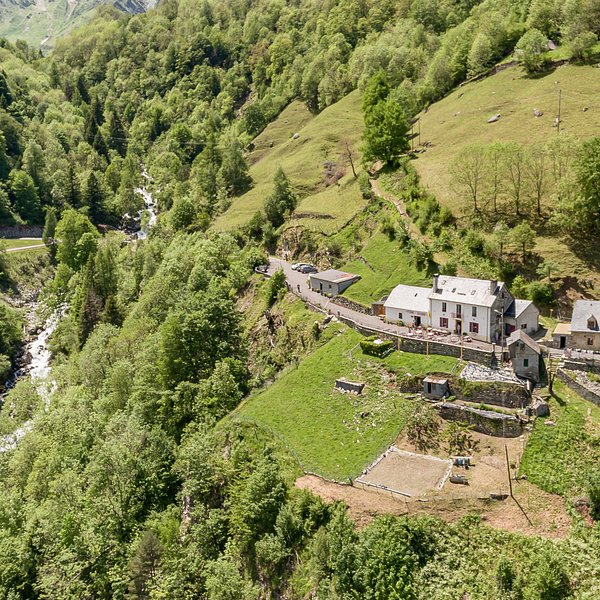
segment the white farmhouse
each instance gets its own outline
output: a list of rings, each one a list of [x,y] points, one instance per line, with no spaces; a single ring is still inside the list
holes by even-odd
[[[404,285],[398,285],[391,292],[384,304],[385,313],[385,317],[388,322],[392,322],[409,324],[417,326],[425,326],[429,325],[429,296],[432,291],[428,288]]]
[[[514,298],[504,283],[493,280],[482,280],[442,275],[434,275],[432,288],[425,288],[402,285],[396,286],[384,304],[386,321],[410,325],[431,327],[459,334],[464,333],[475,339],[488,342],[500,341],[502,328],[507,336],[517,329],[527,333],[532,333],[538,330],[539,311],[533,303]]]

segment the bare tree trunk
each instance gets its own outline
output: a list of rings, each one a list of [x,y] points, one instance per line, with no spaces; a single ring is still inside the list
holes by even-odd
[[[357,174],[355,168],[351,149],[350,149],[348,141],[345,141],[346,150],[347,152],[350,163],[354,178],[357,178]]]

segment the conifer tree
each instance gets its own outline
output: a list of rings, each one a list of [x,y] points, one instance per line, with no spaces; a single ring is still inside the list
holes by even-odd
[[[102,220],[105,216],[105,201],[104,192],[100,183],[100,181],[95,172],[92,171],[88,176],[84,184],[84,188],[82,196],[82,204],[87,207],[88,207],[90,219],[96,223]]]
[[[297,202],[297,198],[286,175],[281,167],[279,167],[274,178],[274,189],[271,195],[266,199],[264,207],[267,219],[271,222],[274,227],[278,227],[283,223],[285,216],[294,210]]]
[[[81,196],[79,184],[73,162],[68,162],[66,182],[67,187],[65,191],[65,198],[69,205],[74,208],[77,208],[81,206]]]
[[[13,96],[7,81],[6,76],[4,72],[0,71],[0,108],[6,108],[11,105],[14,100]]]
[[[80,73],[77,79],[76,85],[76,89],[78,93],[81,100],[87,104],[90,104],[90,98],[86,82],[83,73]]]
[[[116,151],[121,157],[125,157],[127,150],[127,135],[125,129],[121,120],[117,113],[113,110],[109,115],[108,120],[108,135],[107,144],[109,148]]]
[[[42,235],[42,239],[43,243],[50,247],[54,247],[54,240],[57,222],[56,214],[56,210],[52,207],[47,207],[46,213],[44,227]]]
[[[0,133],[0,181],[7,181],[10,171],[10,165],[8,161],[7,151],[6,146],[6,140],[1,130]]]

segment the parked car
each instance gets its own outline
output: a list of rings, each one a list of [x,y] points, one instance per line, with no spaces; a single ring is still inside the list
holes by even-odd
[[[306,274],[317,273],[318,273],[318,269],[312,265],[306,264],[304,265],[303,265],[298,269],[300,273]]]
[[[291,265],[291,269],[296,271],[300,271],[301,267],[307,266],[311,266],[307,263],[295,263]]]

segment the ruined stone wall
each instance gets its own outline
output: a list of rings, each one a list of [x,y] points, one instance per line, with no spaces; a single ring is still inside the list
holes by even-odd
[[[577,371],[592,372],[600,375],[600,358],[592,358],[591,357],[589,361],[585,361],[567,358],[568,357],[563,357],[562,361],[564,369],[573,371]]]
[[[560,367],[557,371],[557,377],[567,385],[568,387],[587,400],[599,406],[600,406],[600,395],[599,395],[579,382],[570,374],[565,370]]]
[[[473,430],[490,436],[512,438],[522,435],[522,427],[521,422],[516,416],[477,409],[447,402],[443,402],[434,405],[441,417],[447,420],[459,421],[473,426]]]
[[[471,402],[478,402],[511,408],[522,408],[530,402],[531,395],[527,388],[517,383],[501,382],[478,382],[466,381],[459,379],[453,379],[450,388],[451,393],[459,399]]]

